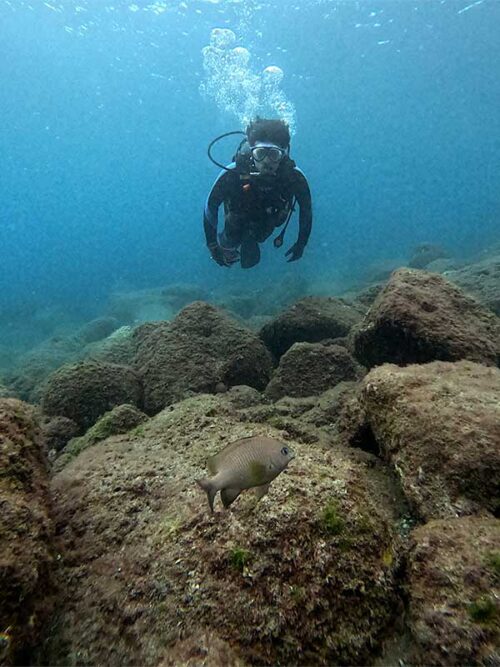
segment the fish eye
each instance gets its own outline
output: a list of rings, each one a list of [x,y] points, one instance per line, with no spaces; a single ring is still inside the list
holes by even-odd
[[[281,450],[282,455],[287,456],[289,453],[289,449],[287,447],[283,447]]]

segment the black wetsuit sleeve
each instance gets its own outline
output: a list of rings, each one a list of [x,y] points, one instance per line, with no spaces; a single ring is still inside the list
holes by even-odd
[[[217,244],[218,209],[228,194],[231,181],[232,172],[227,171],[223,171],[216,180],[207,198],[204,210],[203,223],[207,246]]]
[[[308,182],[305,176],[297,167],[294,171],[295,173],[294,194],[297,200],[299,207],[299,232],[297,241],[303,248],[307,243],[311,232],[312,224],[312,205],[311,194]]]

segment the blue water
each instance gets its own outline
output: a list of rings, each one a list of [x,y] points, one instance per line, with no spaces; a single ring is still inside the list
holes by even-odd
[[[321,0],[126,2],[119,0],[0,0],[0,306],[6,313],[52,306],[88,314],[99,312],[110,292],[187,282],[220,289],[225,284],[247,289],[294,274],[346,283],[374,261],[409,256],[412,247],[421,242],[438,242],[459,256],[475,251],[500,238],[500,3],[496,0],[335,1]],[[206,157],[206,146],[219,133],[242,128],[239,118],[199,92],[206,79],[202,52],[214,27],[229,28],[251,55],[250,68],[257,73],[270,64],[284,70],[281,90],[296,112],[291,154],[308,177],[313,195],[314,219],[312,236],[302,260],[287,266],[282,254],[295,240],[297,221],[292,223],[282,252],[267,244],[260,266],[250,271],[219,268],[207,255],[202,228],[202,208],[218,170]],[[236,141],[218,144],[217,158],[230,161]]]

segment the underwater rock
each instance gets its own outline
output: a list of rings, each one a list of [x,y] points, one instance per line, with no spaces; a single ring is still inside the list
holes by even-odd
[[[407,265],[405,260],[402,256],[401,258],[389,258],[376,260],[364,266],[363,267],[360,277],[361,281],[365,283],[373,283],[386,282],[394,271]]]
[[[170,303],[168,297],[163,296],[162,289],[145,289],[135,291],[114,293],[110,295],[109,302],[107,309],[108,316],[116,318],[122,325],[136,325],[144,322],[153,321],[161,321],[170,320],[174,314],[174,309]]]
[[[139,425],[148,419],[147,415],[133,405],[127,404],[123,404],[114,408],[109,412],[105,413],[83,436],[72,438],[64,449],[54,463],[53,469],[57,471],[61,470],[66,464],[87,448],[113,435],[126,433]]]
[[[53,558],[52,546],[53,528],[49,515],[50,500],[49,496],[47,459],[36,411],[33,407],[15,399],[0,399],[0,625],[1,631],[0,664],[31,664],[31,650],[42,641],[42,627],[47,621],[52,608],[51,574]]]
[[[344,393],[340,396],[340,404],[338,408],[338,417],[336,423],[336,427],[340,442],[346,446],[354,447],[378,455],[380,452],[380,448],[373,434],[367,415],[364,403],[362,399],[360,387],[357,385],[351,390]]]
[[[500,536],[498,519],[486,516],[432,521],[414,530],[411,535],[411,547],[407,564],[408,622],[414,647],[405,664],[420,665],[499,665],[500,627]]]
[[[124,365],[131,365],[134,359],[136,350],[133,335],[133,329],[129,326],[123,326],[114,331],[111,335],[99,341],[87,345],[82,351],[81,358],[89,360],[106,362]]]
[[[49,451],[54,449],[57,453],[77,434],[79,429],[77,424],[72,420],[63,416],[57,416],[53,417],[46,417],[41,426],[44,440]]]
[[[188,638],[179,640],[167,651],[165,656],[155,667],[244,667],[249,664],[239,658],[233,650],[230,642],[222,640],[214,633],[192,628]]]
[[[424,269],[429,272],[433,272],[442,274],[449,271],[459,268],[459,262],[450,258],[440,258],[442,259],[437,259],[429,263]],[[448,280],[450,278],[447,276]]]
[[[99,317],[87,323],[79,329],[76,335],[86,344],[95,342],[107,337],[113,333],[119,326],[119,323],[117,319],[112,317]]]
[[[14,391],[12,390],[3,383],[1,379],[0,380],[0,399],[3,398],[8,398],[10,397],[17,398]]]
[[[275,400],[284,396],[299,397],[318,395],[342,381],[352,381],[361,379],[363,371],[347,350],[343,347],[336,345],[323,345],[319,343],[294,343],[280,359],[279,365],[265,390],[266,395]]]
[[[9,387],[23,400],[30,403],[39,403],[43,393],[45,381],[52,372],[65,364],[77,359],[82,349],[82,342],[79,338],[70,336],[55,336],[38,345],[34,348],[20,357],[15,367],[5,374],[5,380]]]
[[[231,404],[237,409],[243,409],[264,403],[265,397],[257,390],[252,387],[244,385],[235,385],[229,389],[227,397]]]
[[[192,285],[183,283],[169,285],[161,290],[161,296],[172,308],[176,312],[192,302],[199,301],[206,301],[208,298],[208,293],[202,288],[196,285]]]
[[[44,664],[67,664],[70,656],[79,655],[82,663],[92,665],[156,665],[196,632],[198,642],[205,632],[227,642],[238,659],[251,664],[368,664],[399,611],[396,578],[399,543],[393,531],[393,510],[373,480],[369,466],[350,459],[350,452],[341,448],[323,449],[290,440],[297,457],[256,506],[252,492],[244,492],[227,512],[217,504],[215,518],[208,513],[205,495],[193,481],[205,472],[205,460],[229,442],[251,435],[282,436],[272,427],[243,422],[229,402],[228,394],[200,395],[170,406],[140,427],[141,431],[108,440],[84,451],[53,478],[58,547],[63,556],[59,572],[60,622],[53,628],[45,647]]]
[[[305,297],[264,325],[260,332],[260,337],[278,360],[295,342],[319,342],[324,339],[346,336],[353,325],[358,322],[362,316],[359,311],[342,300],[332,297]]]
[[[441,276],[416,270],[402,269],[394,273],[386,286],[377,298],[362,322],[353,328],[351,336],[354,355],[363,365],[370,367],[387,362],[400,364],[423,363],[435,360],[453,361],[460,359],[467,359],[489,365],[496,365],[500,354],[500,320]]]
[[[500,254],[497,255],[454,271],[447,271],[446,278],[456,284],[466,293],[471,295],[480,301],[482,305],[490,309],[500,317]]]
[[[430,263],[440,259],[444,259],[448,258],[448,253],[443,248],[438,245],[429,243],[424,243],[417,246],[413,251],[410,259],[408,263],[408,267],[416,269],[425,269]]]
[[[302,275],[294,273],[286,273],[281,275],[280,280],[268,282],[262,287],[256,284],[250,295],[246,288],[225,287],[215,296],[215,304],[219,307],[226,309],[246,320],[252,319],[256,322],[261,318],[269,318],[287,307],[305,294],[310,293],[310,286],[307,280]]]
[[[223,383],[228,387],[244,384],[262,390],[270,378],[272,367],[270,354],[257,336],[214,306],[201,302],[196,302],[183,309],[170,324],[161,323],[137,329],[134,335],[137,346],[135,366],[143,381],[144,387],[144,404],[147,414],[154,414],[167,405],[192,393],[215,392],[218,383]]]
[[[76,364],[64,366],[51,375],[46,384],[42,401],[42,407],[45,414],[51,416],[65,416],[74,421],[83,432],[95,423],[99,417],[116,406],[127,402],[139,407],[142,403],[142,386],[139,378],[132,368],[125,366],[100,362],[85,361]]]
[[[389,461],[398,473],[403,490],[414,511],[421,519],[444,518],[487,510],[496,514],[500,509],[500,389],[500,370],[465,361],[455,363],[439,362],[404,367],[385,365],[372,370],[363,380],[362,401],[368,423],[385,459]]]
[[[216,303],[218,307],[223,308],[229,311],[233,314],[245,320],[261,314],[258,294],[250,294],[252,295],[246,294],[230,295],[225,296],[217,301]]]

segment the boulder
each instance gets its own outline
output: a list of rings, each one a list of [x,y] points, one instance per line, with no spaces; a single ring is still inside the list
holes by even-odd
[[[407,568],[408,622],[414,647],[404,664],[423,665],[498,665],[500,661],[499,647],[500,643],[500,534],[498,520],[487,516],[444,520],[435,520],[413,531]]]
[[[500,316],[500,253],[495,256],[489,257],[481,261],[453,271],[447,271],[446,278],[460,287],[464,292],[473,296],[484,306],[490,309],[498,316]]]
[[[444,259],[448,258],[448,253],[438,245],[430,243],[424,243],[417,246],[413,251],[410,259],[408,265],[410,268],[421,269],[426,268],[430,263],[440,259]]]
[[[47,460],[36,412],[33,407],[15,399],[0,399],[0,629],[0,664],[31,664],[32,651],[43,639],[42,630],[52,609],[52,566],[54,554],[52,548],[53,528],[49,514],[50,507]]]
[[[359,311],[342,300],[334,297],[314,297],[310,296],[300,300],[263,326],[260,332],[260,336],[268,348],[279,359],[295,342],[319,342],[326,339],[346,336],[354,324],[360,320],[362,316]]]
[[[172,655],[183,661],[190,646],[198,652],[204,637],[215,637],[214,653],[248,664],[367,664],[372,660],[399,610],[397,593],[398,541],[393,529],[393,513],[373,483],[367,466],[352,460],[346,450],[316,448],[291,440],[297,458],[273,483],[268,494],[257,505],[252,491],[245,491],[226,512],[217,499],[215,516],[210,514],[205,493],[195,485],[195,479],[206,474],[206,458],[239,437],[261,434],[280,438],[282,434],[268,426],[241,421],[227,394],[196,396],[170,406],[141,426],[141,432],[110,438],[82,452],[53,478],[58,544],[63,557],[59,574],[61,622],[54,627],[45,646],[44,664],[67,664],[75,654],[83,664],[125,664],[158,665]]]
[[[54,417],[46,417],[42,424],[42,433],[46,446],[49,451],[54,450],[57,452],[63,449],[70,440],[77,435],[79,428],[77,424],[72,420],[63,416],[56,416]]]
[[[10,389],[2,382],[1,378],[0,377],[0,398],[3,398],[16,397],[14,391]]]
[[[39,403],[43,394],[45,382],[51,373],[65,364],[76,360],[82,349],[82,342],[79,338],[70,336],[54,336],[38,345],[34,348],[20,357],[15,367],[5,374],[5,380],[10,389],[22,400],[32,403]]]
[[[74,421],[82,432],[94,424],[101,415],[118,405],[129,403],[139,407],[142,403],[142,386],[139,378],[133,369],[129,367],[116,364],[85,361],[76,364],[64,366],[51,375],[46,384],[42,401],[42,407],[45,414],[51,416],[64,416]]]
[[[498,514],[500,504],[500,370],[466,361],[453,363],[439,362],[402,368],[394,365],[385,365],[372,370],[363,380],[362,401],[367,421],[385,459],[389,461],[398,473],[404,492],[416,515],[424,520],[452,517],[487,510]]]
[[[107,308],[108,316],[116,318],[122,325],[136,325],[144,322],[170,320],[174,313],[174,309],[169,301],[169,297],[162,294],[163,290],[160,288],[155,289],[148,289],[125,292],[117,292],[110,295],[109,302]]]
[[[338,345],[323,345],[319,343],[295,343],[280,359],[279,365],[267,387],[265,392],[267,396],[275,400],[284,396],[302,397],[320,394],[343,381],[352,381],[360,379],[363,373],[361,368],[346,349]]]
[[[451,361],[466,359],[489,365],[497,365],[500,352],[500,320],[441,276],[416,270],[402,269],[394,272],[386,286],[376,299],[364,319],[351,333],[353,353],[364,366],[371,367],[387,362],[399,364],[424,363],[435,360]]]
[[[83,436],[72,438],[54,463],[54,470],[59,471],[70,461],[87,448],[114,435],[122,434],[132,430],[148,419],[147,415],[134,406],[127,404],[123,404],[114,408],[109,412],[105,413]]]
[[[86,345],[82,351],[81,357],[88,360],[105,362],[123,365],[131,365],[134,359],[136,350],[133,335],[133,329],[129,326],[122,326],[107,337],[103,339],[90,344]]]
[[[191,393],[215,392],[221,382],[227,387],[244,384],[259,389],[265,388],[272,371],[272,362],[268,351],[257,336],[215,307],[203,302],[196,302],[183,309],[170,324],[162,323],[146,325],[137,329],[134,335],[137,345],[135,366],[143,381],[144,387],[144,403],[146,412],[151,414]]]
[[[161,296],[170,306],[176,312],[192,302],[203,300],[204,301],[208,299],[208,294],[205,289],[193,284],[180,283],[178,284],[172,284],[167,286],[161,290]]]
[[[77,336],[86,344],[95,342],[107,337],[113,333],[119,326],[119,323],[117,319],[112,317],[99,317],[87,323],[78,330]]]

